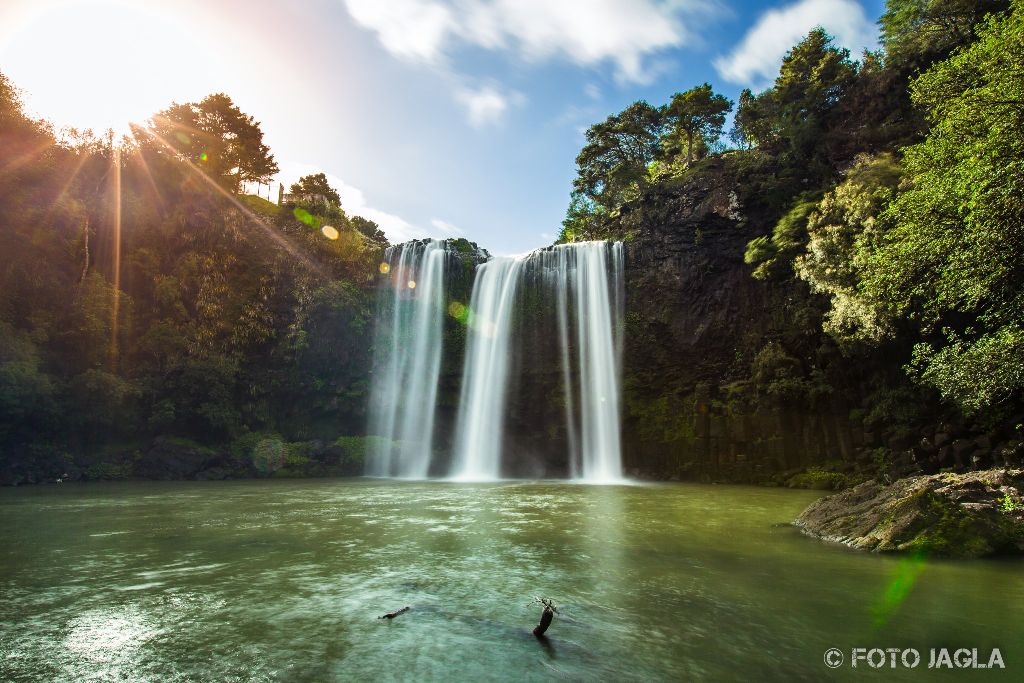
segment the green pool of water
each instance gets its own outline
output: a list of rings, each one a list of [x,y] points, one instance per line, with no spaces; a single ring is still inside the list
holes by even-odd
[[[817,494],[805,491],[696,485],[586,486],[551,483],[466,484],[322,480],[68,485],[0,490],[0,680],[200,681],[465,680],[665,680],[979,679],[1024,680],[1024,563],[1017,561],[944,562],[869,555],[813,541],[787,525]],[[999,647],[1006,670],[927,670],[929,648],[978,648],[985,662],[992,647]],[[849,667],[853,647],[917,648],[923,659],[917,669]],[[544,643],[529,635],[539,616],[535,595],[551,596],[561,610]],[[822,655],[834,646],[848,659],[838,670],[826,668]],[[408,605],[412,610],[389,622],[376,617]]]

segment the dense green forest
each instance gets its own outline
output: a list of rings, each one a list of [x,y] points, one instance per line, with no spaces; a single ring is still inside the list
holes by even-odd
[[[883,463],[948,422],[939,440],[978,436],[986,446],[975,466],[1020,455],[1024,369],[1024,146],[1020,135],[1024,114],[1024,3],[968,0],[935,1],[890,0],[880,21],[882,49],[854,58],[822,29],[814,30],[786,54],[774,84],[758,94],[745,89],[734,104],[705,84],[680,93],[659,107],[640,101],[588,129],[561,240],[594,238],[638,239],[672,217],[672,209],[717,186],[729,193],[733,224],[754,234],[743,254],[751,275],[786,308],[772,334],[736,348],[735,362],[716,379],[716,395],[701,397],[701,386],[667,387],[664,368],[625,379],[644,388],[626,396],[632,419],[662,443],[694,441],[694,428],[665,414],[673,404],[693,422],[693,404],[718,405],[721,413],[754,412],[768,404],[806,410],[843,394],[863,397],[850,416],[875,435],[875,461]],[[656,334],[648,312],[640,314],[639,333]],[[735,105],[734,126],[726,136],[725,123]],[[701,249],[700,226],[689,247]]]
[[[279,170],[256,122],[223,94],[171,105],[123,140],[54,129],[25,115],[16,86],[0,76],[0,478],[7,483],[73,478],[342,474],[360,471],[372,356],[371,321],[374,285],[385,239],[376,224],[345,212],[324,174],[308,175],[290,189],[293,201],[281,207],[241,191],[249,183],[266,183]],[[818,28],[787,53],[774,84],[758,94],[744,89],[736,104],[702,83],[657,106],[639,101],[588,130],[560,240],[637,239],[642,228],[627,217],[699,182],[726,183],[746,228],[761,232],[745,245],[750,275],[787,301],[783,333],[740,349],[724,382],[741,400],[810,404],[868,376],[872,386],[858,411],[908,443],[923,424],[955,419],[1019,448],[1024,380],[1024,76],[1024,2],[993,0],[890,0],[880,22],[882,48],[855,58]],[[649,391],[627,396],[627,413],[644,428],[672,432],[671,395]]]
[[[373,283],[386,239],[373,222],[345,214],[322,174],[307,176],[290,189],[297,202],[281,207],[240,191],[243,183],[266,180],[278,170],[257,123],[220,93],[197,103],[175,104],[153,117],[151,125],[119,141],[66,130],[58,135],[46,123],[26,118],[14,85],[0,76],[0,254],[0,469],[6,482],[60,478],[183,477],[205,471],[210,478],[300,467],[310,473],[359,471],[362,443],[350,437],[364,430]]]

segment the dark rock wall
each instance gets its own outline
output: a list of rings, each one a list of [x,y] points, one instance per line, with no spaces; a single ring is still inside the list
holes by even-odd
[[[862,396],[855,385],[844,395],[829,395],[809,404],[791,405],[765,397],[751,402],[750,359],[769,340],[787,335],[794,316],[805,314],[791,303],[807,299],[799,284],[757,281],[742,258],[748,241],[772,230],[768,222],[748,213],[724,168],[714,169],[724,175],[698,178],[628,208],[619,220],[622,232],[636,236],[626,244],[626,325],[624,367],[624,446],[627,471],[634,475],[661,478],[760,481],[779,473],[833,460],[851,459],[863,440],[862,427],[848,417]]]

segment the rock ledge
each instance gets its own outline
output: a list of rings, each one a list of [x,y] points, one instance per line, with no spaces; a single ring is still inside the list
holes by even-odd
[[[854,548],[879,552],[916,552],[934,556],[968,558],[1002,554],[1024,554],[1024,469],[994,469],[961,474],[945,473],[904,478],[885,486],[873,480],[814,502],[793,523],[809,535],[827,541],[842,543]]]

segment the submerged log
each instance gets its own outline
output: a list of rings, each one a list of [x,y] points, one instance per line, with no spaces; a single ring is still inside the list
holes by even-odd
[[[393,619],[399,615],[406,612],[410,610],[409,605],[399,610],[382,615],[377,619]]]
[[[551,624],[554,616],[558,612],[552,600],[547,598],[535,598],[535,602],[538,602],[543,605],[543,608],[539,623],[532,631],[533,635],[539,638],[543,638],[545,633]]]

